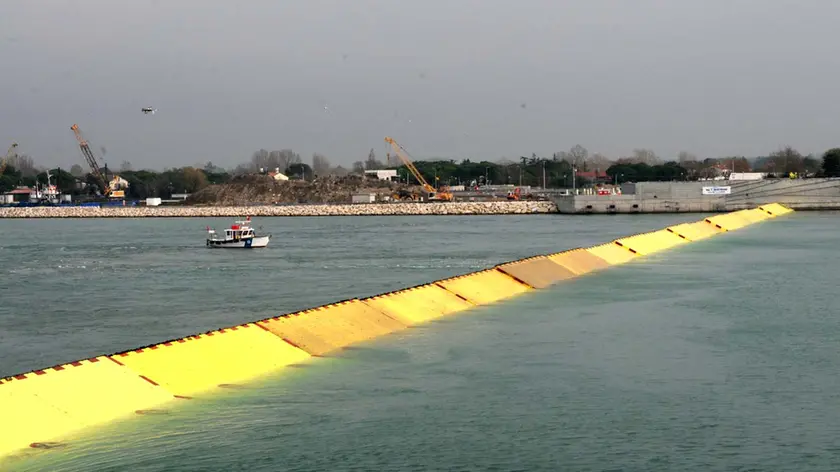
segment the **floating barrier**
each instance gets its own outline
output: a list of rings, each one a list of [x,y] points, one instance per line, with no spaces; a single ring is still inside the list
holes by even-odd
[[[354,299],[100,357],[70,363],[0,379],[0,417],[4,418],[4,428],[0,428],[0,458],[16,455],[29,448],[43,448],[67,442],[87,430],[144,412],[175,407],[177,402],[195,400],[218,389],[241,384],[313,357],[323,356],[338,349],[479,306],[491,304],[606,268],[781,216],[793,211],[774,202],[757,208],[710,217],[698,222],[680,224],[656,231],[618,239],[609,243],[504,263],[493,268],[362,299]]]

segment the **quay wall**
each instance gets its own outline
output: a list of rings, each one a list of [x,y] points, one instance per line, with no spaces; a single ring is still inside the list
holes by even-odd
[[[768,179],[753,181],[648,182],[621,184],[622,194],[605,196],[591,195],[557,196],[553,198],[559,213],[570,214],[651,213],[687,213],[692,212],[709,213],[735,211],[771,203],[779,203],[795,210],[840,210],[840,178],[824,178],[820,179]],[[702,187],[729,187],[731,193],[722,195],[702,195]]]

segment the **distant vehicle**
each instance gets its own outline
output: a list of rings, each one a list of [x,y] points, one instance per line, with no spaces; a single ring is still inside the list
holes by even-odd
[[[155,114],[156,110],[158,109],[147,107],[145,107],[140,110],[145,114],[150,114],[148,113]]]

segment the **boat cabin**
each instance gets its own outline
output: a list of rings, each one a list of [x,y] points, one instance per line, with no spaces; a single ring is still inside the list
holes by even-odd
[[[238,224],[233,224],[230,228],[225,230],[225,239],[228,240],[239,241],[237,240],[252,238],[254,237],[254,231],[250,226]]]

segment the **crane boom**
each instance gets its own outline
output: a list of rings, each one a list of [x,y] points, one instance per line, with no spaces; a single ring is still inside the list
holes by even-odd
[[[92,152],[86,139],[82,135],[77,123],[70,127],[79,143],[79,146],[82,154],[91,170],[91,172],[99,181],[103,190],[103,195],[107,196],[110,194],[111,190],[106,177],[102,172],[98,161]]]
[[[9,159],[14,155],[15,155],[14,150],[18,147],[18,143],[12,143],[8,150],[6,154],[0,162],[0,175],[4,172],[8,164]]]
[[[395,153],[403,163],[414,176],[421,185],[428,193],[429,199],[435,201],[453,201],[453,195],[447,191],[439,191],[429,184],[422,175],[413,163],[408,155],[407,151],[393,139],[389,137],[385,137],[385,141],[390,144]]]
[[[434,192],[435,190],[424,178],[408,156],[404,148],[393,139],[386,136],[385,141],[391,145],[394,151],[399,158],[426,191],[430,192]]]

